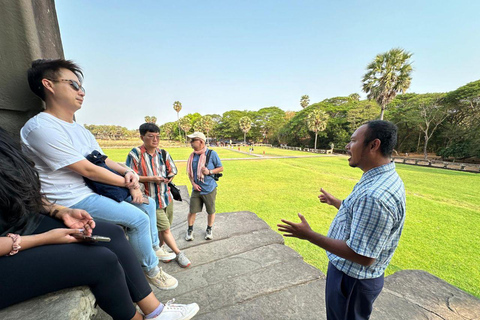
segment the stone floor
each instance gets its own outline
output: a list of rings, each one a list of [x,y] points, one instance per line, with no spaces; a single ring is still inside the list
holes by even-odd
[[[175,212],[172,230],[178,245],[192,261],[191,267],[182,270],[175,261],[161,265],[165,271],[178,279],[179,285],[176,289],[167,291],[154,290],[157,297],[163,302],[173,298],[179,303],[197,302],[201,308],[195,319],[223,320],[238,319],[326,319],[324,299],[325,276],[321,271],[306,263],[298,253],[283,244],[283,238],[252,212],[217,213],[214,229],[214,240],[208,241],[204,240],[207,216],[205,212],[198,214],[194,231],[195,241],[188,242],[183,239],[187,227],[186,220],[189,203],[189,199],[186,187],[181,187],[184,202],[175,202]],[[404,270],[386,278],[384,290],[376,302],[372,316],[372,320],[389,319],[480,319],[480,300],[423,271]],[[109,318],[100,313],[96,320]]]

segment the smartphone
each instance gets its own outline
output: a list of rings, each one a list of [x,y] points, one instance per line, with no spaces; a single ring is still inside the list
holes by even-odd
[[[73,234],[74,237],[78,239],[87,241],[88,242],[110,242],[112,238],[101,236],[96,235],[88,236],[81,234]]]
[[[149,198],[148,197],[144,195],[142,201],[143,204],[149,204]]]

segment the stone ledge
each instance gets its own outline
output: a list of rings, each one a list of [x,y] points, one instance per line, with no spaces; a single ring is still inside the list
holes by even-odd
[[[97,313],[95,306],[95,298],[88,287],[82,286],[63,290],[34,298],[18,304],[9,307],[0,311],[0,319],[5,320],[49,320],[54,319],[77,320],[88,320],[93,318]]]
[[[185,186],[180,186],[184,201],[175,203],[175,211],[172,232],[179,246],[193,262],[189,269],[181,269],[176,262],[161,265],[165,271],[175,276],[179,281],[179,286],[175,290],[167,291],[154,290],[157,297],[163,302],[175,297],[178,303],[198,302],[200,311],[195,319],[224,320],[229,319],[326,319],[324,298],[325,278],[322,272],[306,263],[298,253],[284,245],[283,237],[273,230],[252,212],[235,212],[218,214],[214,230],[214,240],[208,242],[202,238],[206,222],[206,212],[199,213],[195,225],[196,239],[189,243],[183,239],[186,229],[185,223],[188,212],[188,192]],[[371,320],[436,319],[468,320],[480,319],[480,300],[473,296],[424,271],[414,270],[403,270],[385,278],[385,287],[375,303]],[[8,320],[25,319],[74,319],[87,320],[95,316],[94,299],[88,287],[78,287],[43,296],[0,310],[0,319]],[[99,309],[95,320],[107,320],[112,318]]]

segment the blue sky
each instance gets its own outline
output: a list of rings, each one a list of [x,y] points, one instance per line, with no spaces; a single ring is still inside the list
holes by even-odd
[[[418,93],[451,91],[469,82],[480,79],[480,20],[477,15],[480,10],[480,1],[348,1],[287,1],[283,0],[267,1],[139,1],[87,0],[81,1],[55,0],[65,57],[76,61],[84,70],[87,96],[81,110],[77,112],[77,121],[82,124],[117,124],[131,129],[139,127],[146,115],[157,116],[159,125],[177,119],[172,106],[174,101],[181,101],[183,106],[180,116],[196,112],[203,114],[222,113],[229,110],[257,110],[264,107],[276,106],[286,110],[300,110],[299,99],[304,94],[308,94],[312,103],[331,97],[348,95],[355,92],[365,97],[361,89],[361,79],[369,62],[378,54],[399,46],[412,53],[413,66],[412,83],[409,91]]]

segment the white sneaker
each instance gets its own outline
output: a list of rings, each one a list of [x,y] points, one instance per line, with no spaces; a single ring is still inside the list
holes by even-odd
[[[194,230],[187,230],[185,238],[186,241],[192,241],[194,240],[193,231]]]
[[[172,299],[165,304],[162,313],[156,317],[152,319],[157,320],[188,320],[192,318],[199,311],[199,307],[196,303],[188,304],[174,304],[175,299]]]
[[[160,271],[153,277],[151,277],[146,274],[146,276],[149,282],[153,285],[159,289],[164,290],[170,290],[175,289],[178,285],[178,280],[173,277],[165,272],[160,267]]]
[[[190,260],[189,260],[183,252],[184,251],[180,251],[176,258],[177,261],[180,266],[180,267],[185,268],[189,267],[191,264]]]
[[[155,252],[156,256],[158,257],[160,261],[165,262],[169,262],[176,258],[176,254],[173,252],[168,252],[163,245],[157,250]]]
[[[207,229],[206,232],[205,236],[205,240],[212,240],[213,238],[213,233],[212,229]]]

